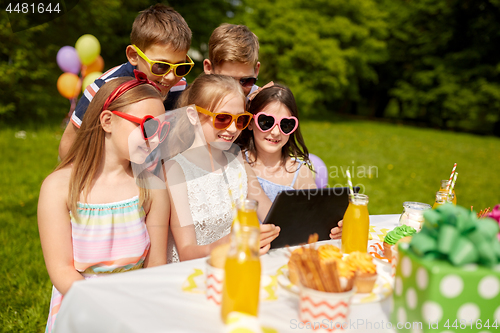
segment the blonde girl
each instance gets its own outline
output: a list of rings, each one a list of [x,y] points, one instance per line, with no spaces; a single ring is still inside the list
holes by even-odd
[[[232,203],[241,198],[248,198],[257,200],[259,204],[257,213],[260,220],[264,220],[270,207],[271,203],[262,191],[253,171],[233,149],[238,147],[233,144],[244,128],[250,123],[251,115],[245,111],[245,98],[241,86],[232,78],[220,75],[202,75],[195,80],[181,96],[179,106],[186,107],[187,120],[196,127],[194,139],[190,149],[178,155],[166,164],[167,182],[172,199],[171,231],[174,242],[170,242],[169,261],[185,260],[207,256],[216,245],[228,242],[233,215]],[[279,235],[279,228],[272,225],[261,225],[261,253],[267,252],[271,241]]]
[[[134,79],[129,77],[118,78],[107,83],[99,90],[90,104],[77,137],[66,156],[54,172],[49,175],[42,184],[38,206],[38,223],[42,249],[47,269],[53,286],[50,310],[46,331],[51,331],[63,297],[75,281],[164,264],[166,260],[167,237],[170,208],[167,190],[149,190],[136,186],[130,162],[143,163],[148,155],[168,133],[164,122],[156,118],[164,114],[162,99],[157,89],[139,72]]]

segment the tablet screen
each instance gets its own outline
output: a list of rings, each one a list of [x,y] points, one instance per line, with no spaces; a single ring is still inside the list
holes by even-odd
[[[327,188],[300,190],[286,190],[279,193],[274,202],[264,222],[280,226],[281,229],[280,234],[271,244],[271,248],[277,248],[298,245],[302,243],[306,243],[310,234],[317,233],[320,240],[328,240],[332,228],[336,227],[338,223],[343,217],[349,203],[348,197],[349,193],[348,187],[338,187],[334,188]],[[359,192],[360,187],[354,187],[355,194]]]

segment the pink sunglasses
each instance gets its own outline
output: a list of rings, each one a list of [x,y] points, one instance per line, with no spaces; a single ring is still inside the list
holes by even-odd
[[[298,120],[295,116],[287,117],[283,117],[278,120],[274,115],[270,115],[263,112],[258,112],[254,117],[255,123],[258,129],[263,132],[267,132],[273,129],[277,123],[282,134],[286,135],[290,135],[297,129],[298,125]]]

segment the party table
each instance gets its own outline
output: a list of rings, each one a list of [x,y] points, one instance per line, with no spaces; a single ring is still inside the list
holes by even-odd
[[[224,331],[224,326],[220,318],[220,307],[207,301],[204,291],[204,272],[207,258],[202,258],[158,267],[107,276],[106,277],[75,282],[64,298],[54,328],[56,333],[66,332],[81,333],[94,332],[118,333],[145,332],[210,332],[219,333]],[[280,272],[288,260],[288,249],[276,249],[262,256],[261,301],[259,307],[259,319],[262,326],[272,328],[279,332],[313,331],[299,321],[298,309],[299,297],[277,283]],[[347,332],[394,332],[388,322],[391,309],[392,296],[373,302],[352,305]],[[397,226],[399,215],[371,215],[370,220],[370,232],[375,241],[381,241],[387,232]],[[337,245],[338,241],[327,241]]]

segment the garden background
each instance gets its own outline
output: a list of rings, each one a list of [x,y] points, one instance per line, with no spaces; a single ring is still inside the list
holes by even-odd
[[[187,80],[192,81],[202,70],[202,59],[207,56],[207,43],[212,30],[223,22],[245,24],[259,36],[261,69],[258,82],[261,86],[272,79],[289,85],[297,99],[302,117],[301,124],[309,151],[322,158],[329,168],[331,186],[345,184],[344,170],[354,168],[353,184],[362,184],[370,198],[369,209],[371,214],[401,214],[403,201],[432,202],[441,180],[448,178],[454,162],[458,163],[457,195],[459,204],[479,210],[500,203],[500,64],[497,48],[500,43],[500,0],[276,0],[268,1],[246,0],[181,0],[167,2],[181,13],[193,31],[192,56],[197,65]],[[137,12],[156,2],[146,1],[95,0],[77,1],[61,1],[64,16],[40,25],[34,25],[28,16],[15,19],[16,33],[12,30],[4,1],[0,13],[0,234],[2,264],[0,270],[0,331],[5,332],[42,332],[47,318],[51,284],[45,269],[38,236],[36,217],[38,194],[41,183],[57,164],[57,149],[63,130],[61,123],[69,111],[70,103],[57,92],[56,81],[62,73],[56,62],[57,51],[64,45],[73,45],[82,34],[90,33],[99,39],[106,70],[126,61],[124,50],[129,41],[130,28]]]

